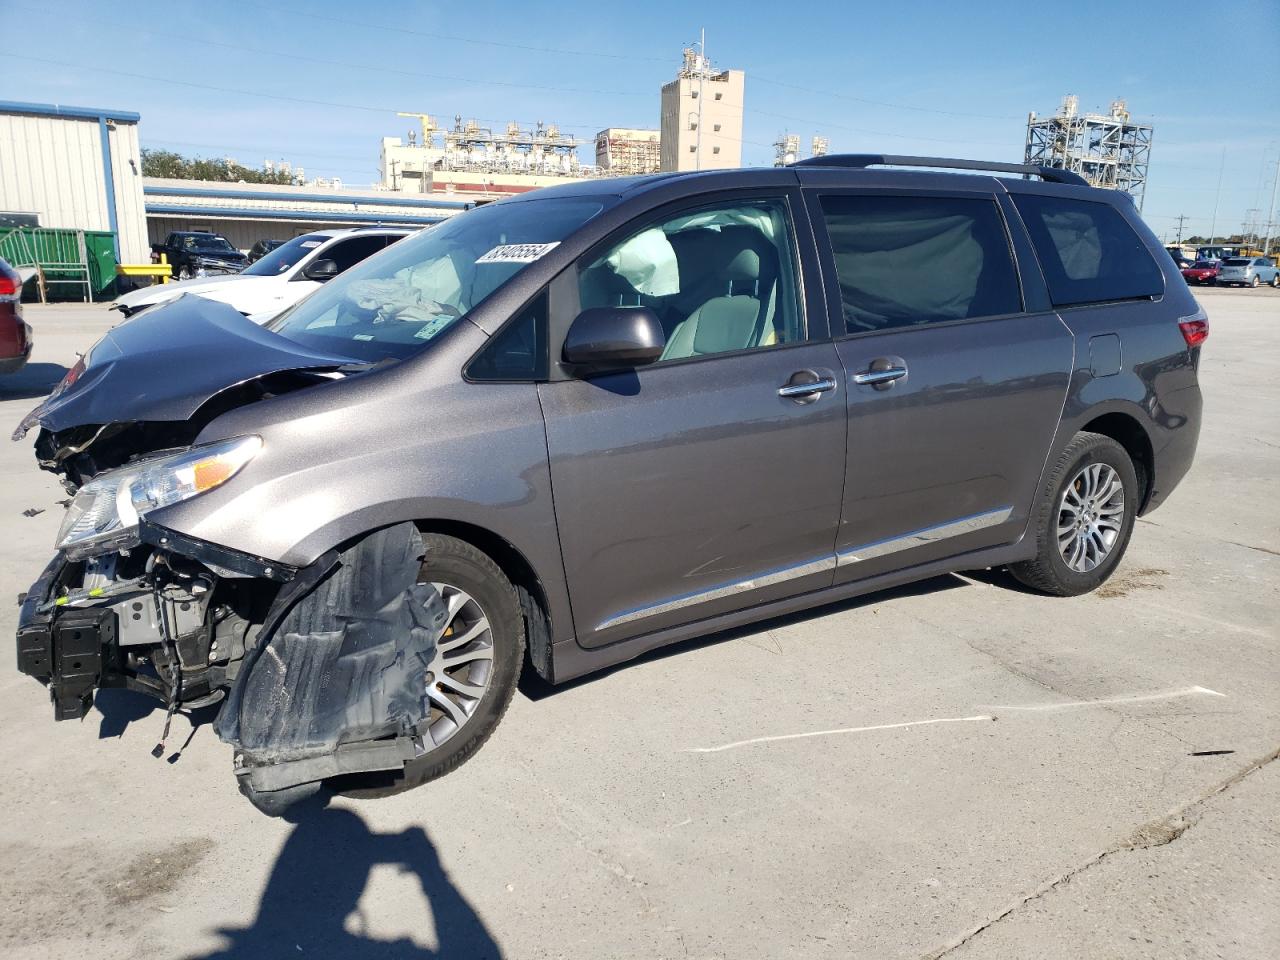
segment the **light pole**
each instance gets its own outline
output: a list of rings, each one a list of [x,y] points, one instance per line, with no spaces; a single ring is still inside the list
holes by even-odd
[[[1267,222],[1265,227],[1266,235],[1263,244],[1263,256],[1269,256],[1272,227],[1274,223],[1276,210],[1277,189],[1280,185],[1280,155],[1276,161],[1276,172],[1273,182],[1273,186],[1268,211]]]
[[[699,49],[699,59],[695,62],[698,70],[698,93],[697,124],[695,146],[695,170],[700,170],[702,154],[701,149],[704,91],[704,82],[707,66],[705,51],[705,28],[701,28],[700,32]]]

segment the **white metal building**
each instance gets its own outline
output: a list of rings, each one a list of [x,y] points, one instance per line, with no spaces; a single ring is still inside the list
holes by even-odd
[[[41,227],[115,232],[117,239],[117,255],[122,262],[146,262],[149,258],[138,135],[139,114],[124,111],[46,104],[0,101],[0,213],[28,215]]]

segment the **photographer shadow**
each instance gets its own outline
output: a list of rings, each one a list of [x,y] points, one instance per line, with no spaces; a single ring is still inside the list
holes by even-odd
[[[249,928],[217,930],[229,942],[226,948],[191,960],[260,960],[267,957],[319,957],[346,960],[433,960],[444,957],[501,958],[501,950],[478,915],[448,877],[429,838],[421,827],[410,827],[398,833],[373,833],[355,811],[327,807],[326,797],[297,804],[284,817],[296,825],[282,849],[262,895],[255,921]],[[429,949],[410,939],[383,940],[370,936],[358,905],[374,866],[389,864],[417,878],[434,920],[438,949]],[[354,911],[359,919],[358,932],[349,930],[346,920]]]

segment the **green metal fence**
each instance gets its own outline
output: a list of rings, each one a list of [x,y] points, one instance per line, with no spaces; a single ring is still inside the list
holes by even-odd
[[[114,293],[116,260],[114,234],[106,231],[83,231],[66,229],[18,227],[14,228],[0,228],[0,257],[16,267],[36,267],[43,282],[41,296],[53,299],[99,299]]]

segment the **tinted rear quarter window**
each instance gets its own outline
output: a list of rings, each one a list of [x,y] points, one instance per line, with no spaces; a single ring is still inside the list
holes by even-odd
[[[847,332],[851,334],[1016,313],[1022,310],[1020,290],[1003,221],[994,200],[965,198],[826,195],[820,200],[835,262]]]
[[[1051,299],[1056,307],[1159,296],[1164,290],[1163,274],[1136,231],[1114,207],[1107,203],[1023,193],[1012,198],[1026,225],[1045,275]]]

